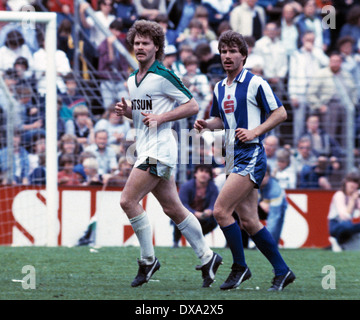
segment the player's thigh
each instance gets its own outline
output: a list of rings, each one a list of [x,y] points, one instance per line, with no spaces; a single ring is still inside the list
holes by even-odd
[[[263,227],[259,219],[258,212],[258,193],[257,189],[253,189],[248,193],[247,197],[237,204],[235,210],[239,217],[242,227],[251,235],[253,235]]]
[[[214,207],[214,215],[220,215],[224,214],[228,215],[232,215],[233,212],[238,204],[246,199],[247,195],[254,189],[254,183],[250,179],[249,175],[243,176],[235,173],[231,173],[227,179],[224,185],[219,194]]]
[[[152,191],[153,194],[159,202],[165,214],[169,216],[176,224],[180,223],[189,213],[189,212],[183,205],[180,200],[174,177],[172,177],[168,180],[162,179]]]
[[[131,172],[122,193],[121,198],[121,206],[125,209],[139,203],[146,195],[154,189],[161,179],[158,177],[150,173],[149,170],[145,171],[137,168],[134,168]]]

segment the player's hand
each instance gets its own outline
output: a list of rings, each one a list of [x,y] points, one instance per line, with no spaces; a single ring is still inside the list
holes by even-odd
[[[124,115],[126,110],[128,107],[128,106],[123,96],[121,100],[121,101],[116,103],[115,107],[115,111],[118,116],[122,116]]]
[[[157,114],[141,112],[141,113],[144,117],[143,122],[147,127],[152,128],[159,126],[164,122],[162,119],[161,115],[157,115]]]
[[[194,124],[194,128],[198,130],[199,131],[200,131],[207,128],[207,121],[206,121],[202,119],[197,119],[199,120],[196,120]]]
[[[256,138],[256,134],[251,130],[249,130],[242,128],[237,128],[235,131],[235,137],[241,142],[245,142],[250,141]]]

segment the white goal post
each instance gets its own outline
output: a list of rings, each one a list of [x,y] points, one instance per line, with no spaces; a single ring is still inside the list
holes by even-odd
[[[29,11],[21,11],[17,12],[11,11],[0,11],[0,21],[5,22],[20,22],[30,28],[37,22],[45,24],[45,49],[47,54],[46,81],[46,168],[46,204],[48,221],[47,246],[56,246],[57,242],[56,221],[58,206],[57,171],[58,171],[57,150],[57,108],[56,77],[55,54],[57,46],[57,38],[56,34],[57,30],[57,20],[56,13],[50,12],[37,12],[31,11],[31,5]]]

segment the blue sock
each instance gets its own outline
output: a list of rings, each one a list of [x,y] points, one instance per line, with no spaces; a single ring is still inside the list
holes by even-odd
[[[269,261],[272,265],[276,276],[283,275],[288,272],[289,268],[283,259],[278,249],[278,247],[268,230],[264,227],[254,235],[251,237],[257,247],[260,251]]]
[[[225,227],[220,227],[223,232],[229,246],[232,253],[233,258],[233,262],[238,264],[244,267],[247,267],[245,260],[245,257],[243,247],[242,239],[241,230],[237,222],[234,222],[234,223],[230,225]]]

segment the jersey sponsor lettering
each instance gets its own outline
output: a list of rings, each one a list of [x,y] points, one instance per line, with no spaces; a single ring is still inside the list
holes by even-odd
[[[132,101],[131,99],[132,110],[141,110],[152,111],[153,107],[152,102],[152,100],[144,99],[133,99]]]
[[[223,107],[224,111],[226,114],[233,113],[235,110],[236,106],[236,102],[235,98],[231,95],[230,94],[225,97],[227,98],[223,100]]]

